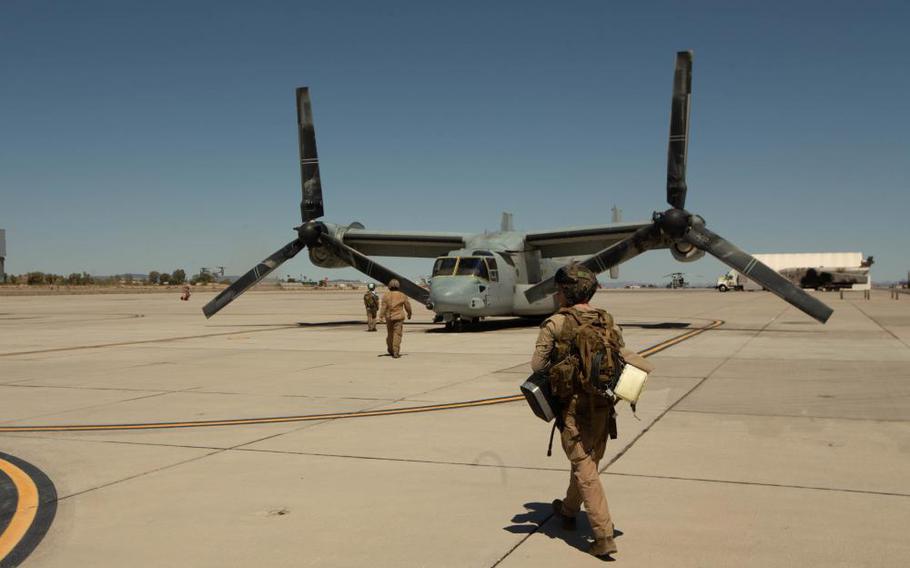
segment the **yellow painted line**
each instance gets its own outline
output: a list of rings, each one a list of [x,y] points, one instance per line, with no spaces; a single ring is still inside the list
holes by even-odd
[[[37,487],[29,475],[11,462],[0,459],[0,468],[10,479],[18,492],[18,499],[15,512],[5,530],[0,536],[0,563],[9,555],[23,538],[32,524],[36,515],[39,503]]]
[[[0,427],[0,433],[72,431],[126,430],[138,430],[218,426],[228,426],[330,420],[346,418],[371,417],[414,413],[484,406],[522,400],[522,395],[508,396],[470,401],[394,409],[337,413],[274,417],[181,422],[92,425],[25,426],[16,426]]]
[[[144,430],[201,427],[250,425],[328,420],[396,415],[487,406],[524,400],[523,395],[518,394],[477,400],[393,409],[275,417],[267,417],[197,421],[124,424],[19,426],[0,426],[0,433],[37,432],[133,430]],[[641,356],[646,357],[650,356],[723,324],[723,320],[716,320],[709,324],[669,339],[640,352]]]
[[[688,332],[670,339],[646,349],[639,353],[641,356],[646,357],[650,356],[689,339],[706,331],[716,328],[724,324],[723,320],[715,320],[706,326]]]

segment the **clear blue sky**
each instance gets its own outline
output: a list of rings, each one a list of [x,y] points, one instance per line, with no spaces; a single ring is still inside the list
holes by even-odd
[[[221,265],[238,275],[294,237],[300,197],[293,90],[297,85],[311,86],[328,222],[362,221],[368,228],[479,231],[498,227],[500,211],[511,211],[521,231],[608,222],[614,202],[628,220],[648,219],[652,210],[663,209],[670,91],[675,50],[695,50],[688,208],[706,217],[709,227],[751,252],[861,251],[877,258],[876,280],[905,278],[909,266],[910,67],[906,47],[910,4],[903,2],[473,2],[181,2],[5,0],[0,8],[0,227],[7,229],[9,272],[44,271],[104,274]],[[677,264],[666,252],[651,252],[621,267],[622,279],[656,280],[677,269],[709,279],[724,271],[717,261]],[[315,269],[303,254],[282,267],[283,275],[354,277],[355,272]],[[429,272],[431,260],[388,259],[388,264],[412,276]]]

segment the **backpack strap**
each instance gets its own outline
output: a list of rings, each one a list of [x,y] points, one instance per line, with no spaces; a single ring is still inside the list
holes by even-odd
[[[557,313],[569,315],[573,317],[576,321],[580,323],[583,312],[575,307],[571,306],[569,307],[565,307],[558,309]]]
[[[553,426],[551,430],[547,452],[547,457],[550,457],[552,454],[552,448],[554,436],[557,426],[558,419],[554,421]]]
[[[573,313],[570,308],[564,308],[556,312],[565,316],[562,328],[555,339],[555,343],[559,347],[552,352],[551,357],[565,357],[570,354],[571,349],[565,351],[564,346],[573,342],[574,336],[577,328],[581,323],[580,319],[577,314]],[[559,362],[554,359],[554,363]]]
[[[561,339],[571,339],[571,337],[574,333],[575,329],[582,324],[582,317],[578,310],[573,307],[559,309],[557,313],[566,316],[564,321],[565,321],[561,335]]]

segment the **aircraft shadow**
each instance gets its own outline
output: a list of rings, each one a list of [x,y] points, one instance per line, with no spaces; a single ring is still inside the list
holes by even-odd
[[[286,322],[277,322],[273,323],[251,324],[219,324],[217,325],[211,324],[204,326],[207,328],[264,328],[285,327],[289,327],[293,325]]]
[[[622,328],[657,329],[681,329],[689,327],[691,323],[683,322],[672,322],[650,323],[627,323],[619,322]]]
[[[558,539],[563,541],[568,545],[581,551],[586,552],[590,544],[588,537],[592,533],[587,515],[583,510],[577,516],[577,527],[575,531],[564,530],[559,522],[553,519],[551,503],[531,502],[524,504],[525,511],[514,516],[511,520],[512,524],[502,529],[514,534],[526,534],[537,533],[545,535],[552,539]],[[614,538],[623,535],[622,531],[614,528]]]
[[[530,328],[534,328],[539,327],[544,318],[508,318],[506,319],[499,319],[485,320],[475,323],[463,323],[458,329],[450,329],[441,325],[438,327],[426,330],[426,333],[482,333],[507,329]]]
[[[428,324],[435,326],[425,331],[427,333],[481,333],[509,329],[539,327],[544,318],[506,318],[486,320],[473,324],[465,323],[458,329],[447,329],[441,324]],[[311,322],[295,322],[299,328],[315,328],[353,326],[366,326],[366,320],[341,320],[339,321]],[[624,328],[659,329],[680,329],[690,327],[690,323],[680,322],[642,323],[619,323]],[[252,328],[263,327],[274,327],[288,324],[282,323],[263,323],[261,324],[235,324],[213,325],[206,326],[214,328],[220,327],[229,328],[248,327]],[[404,326],[427,326],[427,322],[415,322],[407,321]],[[384,324],[376,324],[380,328],[384,328]]]
[[[338,326],[361,325],[365,326],[367,321],[355,320],[345,320],[343,321],[312,322],[297,322],[297,327],[308,328],[331,327]]]
[[[485,320],[473,324],[465,323],[458,329],[449,329],[442,326],[426,330],[426,333],[481,333],[506,329],[514,329],[539,327],[545,318],[513,318]],[[635,323],[619,323],[624,328],[657,329],[681,329],[690,327],[690,323],[686,322]]]
[[[291,327],[295,325],[302,328],[311,328],[344,326],[355,325],[361,325],[366,326],[366,321],[348,320],[342,321],[312,322],[298,322],[294,323],[282,322],[254,324],[233,324],[207,325],[208,328],[243,328],[245,327],[252,328]]]
[[[367,326],[367,320],[344,320],[342,321],[316,322],[297,322],[297,326],[305,328],[316,327],[327,327],[358,326]],[[404,321],[404,327],[419,326],[436,325],[425,321]],[[377,330],[385,332],[386,324],[377,322]]]

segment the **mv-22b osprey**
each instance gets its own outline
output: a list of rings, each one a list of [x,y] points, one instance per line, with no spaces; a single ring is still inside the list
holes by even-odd
[[[685,178],[691,86],[692,52],[678,52],[673,87],[666,190],[669,210],[654,213],[650,222],[619,223],[527,233],[513,231],[507,221],[500,232],[482,234],[367,230],[362,224],[336,225],[318,220],[325,214],[309,92],[305,87],[296,90],[302,186],[301,225],[296,227],[297,237],[230,285],[202,309],[209,318],[306,247],[313,264],[326,268],[352,267],[385,285],[394,278],[401,282],[401,291],[435,312],[447,324],[489,316],[538,316],[552,313],[556,308],[554,274],[573,257],[596,273],[604,272],[650,249],[668,248],[675,260],[691,262],[709,253],[822,323],[830,317],[832,310],[747,253],[705,227],[705,219],[684,209],[687,190]],[[372,259],[376,256],[436,258],[427,290]]]

